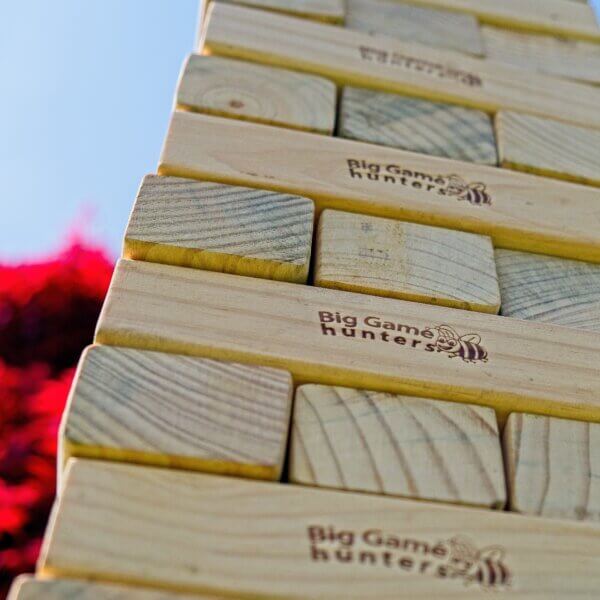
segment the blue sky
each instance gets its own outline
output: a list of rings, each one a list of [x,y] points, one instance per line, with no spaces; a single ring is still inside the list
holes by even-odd
[[[155,170],[170,113],[172,98],[181,63],[194,46],[199,0],[0,0],[0,61],[4,87],[0,96],[0,155],[1,197],[0,261],[30,259],[59,248],[66,233],[81,220],[94,239],[108,245],[117,256],[126,222],[141,176]]]

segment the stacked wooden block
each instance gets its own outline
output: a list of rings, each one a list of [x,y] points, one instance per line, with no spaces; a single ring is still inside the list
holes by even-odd
[[[84,352],[62,421],[59,443],[59,492],[39,562],[38,576],[17,581],[10,600],[46,598],[322,598],[487,598],[491,589],[516,598],[594,597],[600,584],[600,415],[600,89],[600,32],[586,3],[572,1],[413,0],[409,3],[375,0],[250,0],[209,5],[196,52],[184,62],[158,172],[143,178],[124,237],[123,250],[97,328],[95,343]]]

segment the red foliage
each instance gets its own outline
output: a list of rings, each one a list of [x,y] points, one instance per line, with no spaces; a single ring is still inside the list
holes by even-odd
[[[95,325],[112,271],[112,264],[103,252],[75,242],[67,250],[44,262],[14,266],[0,266],[0,599],[14,576],[33,569],[55,492],[56,436],[61,415],[80,352],[92,339]]]

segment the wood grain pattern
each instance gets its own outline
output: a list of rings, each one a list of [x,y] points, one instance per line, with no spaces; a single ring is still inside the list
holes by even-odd
[[[528,319],[600,332],[600,265],[594,265],[579,261],[573,261],[507,250],[496,250],[496,261],[502,301],[502,314],[521,319]]]
[[[587,524],[562,522],[489,511],[344,492],[311,489],[303,486],[275,484],[90,461],[78,461],[70,466],[65,490],[56,508],[39,564],[41,575],[92,576],[97,579],[127,581],[192,592],[214,591],[256,599],[337,600],[458,599],[485,599],[497,592],[511,599],[557,600],[594,597],[600,584],[600,528]]]
[[[486,113],[472,109],[359,88],[345,87],[341,96],[338,136],[424,154],[490,165],[497,165],[496,143],[491,119]]]
[[[289,477],[291,481],[307,485],[377,493],[418,499],[502,509],[506,500],[502,455],[495,412],[490,408],[331,386],[305,385],[298,388],[295,398],[290,453]]]
[[[290,194],[196,181],[187,179],[149,175],[142,182],[125,234],[123,254],[128,258],[301,283],[306,282],[309,272],[315,204],[309,199]]]
[[[436,7],[475,15],[481,22],[509,29],[555,34],[567,37],[600,41],[600,31],[592,6],[563,0],[503,0],[499,2],[495,0],[406,0],[416,5]]]
[[[138,350],[95,346],[87,349],[83,354],[63,418],[59,435],[62,464],[71,456],[79,456],[197,470],[264,479],[279,479],[286,450],[293,387],[290,375],[284,371]]]
[[[306,195],[315,201],[317,210],[330,208],[416,222],[492,236],[495,246],[563,256],[600,263],[600,192],[596,189],[484,166],[419,155],[357,142],[326,137],[189,113],[174,114],[159,165],[159,173]]]
[[[346,212],[326,210],[321,215],[318,228],[314,276],[315,285],[319,286],[483,312],[497,313],[500,307],[500,295],[494,259],[494,251],[490,238],[467,233]]]
[[[517,32],[491,27],[482,27],[482,33],[486,58],[525,70],[541,72],[552,75],[595,84],[600,83],[600,44],[567,38]]]
[[[526,514],[568,519],[591,521],[600,521],[600,425],[517,413],[510,415],[504,433],[504,446],[511,510]]]
[[[600,103],[600,90],[593,87],[536,73],[530,73],[453,51],[438,49],[385,36],[376,36],[290,17],[217,2],[210,5],[199,47],[204,54],[220,55],[292,69],[326,77],[341,85],[349,85],[415,96],[434,101],[453,103],[490,112],[505,109],[541,115],[600,129],[600,114],[596,108]]]
[[[194,600],[222,600],[222,597],[203,595],[199,596],[195,594],[192,596],[175,593],[168,591],[161,591],[136,587],[101,583],[83,580],[61,579],[37,579],[27,576],[20,576],[13,584],[7,600]]]
[[[496,128],[500,160],[503,167],[514,169],[600,187],[600,131],[559,122],[534,116],[502,111],[496,117]]]
[[[325,78],[218,57],[191,55],[184,65],[177,90],[176,103],[179,109],[218,115],[331,135],[335,124],[336,102],[336,86]]]
[[[229,2],[254,8],[267,10],[290,15],[301,18],[309,19],[330,24],[335,24],[340,25],[344,23],[345,17],[345,5],[344,0],[228,0]]]
[[[402,4],[389,0],[347,0],[347,10],[345,25],[348,29],[366,32],[370,34],[382,34],[435,47],[450,49],[475,55],[484,55],[484,49],[478,21],[474,16],[449,11],[415,6],[408,4]]]
[[[295,384],[319,383],[471,403],[496,408],[501,422],[504,414],[515,411],[600,421],[600,375],[597,358],[600,351],[600,336],[595,332],[578,331],[574,334],[566,328],[386,298],[134,261],[119,261],[99,322],[96,337],[98,343],[158,350],[283,368],[293,373]]]

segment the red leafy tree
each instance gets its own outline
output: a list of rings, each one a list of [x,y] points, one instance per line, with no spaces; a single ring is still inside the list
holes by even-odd
[[[105,252],[76,240],[64,251],[46,261],[19,265],[0,265],[0,598],[4,597],[12,579],[19,573],[33,570],[55,491],[56,437],[61,414],[81,349],[91,342],[96,322],[112,274],[112,263]]]

